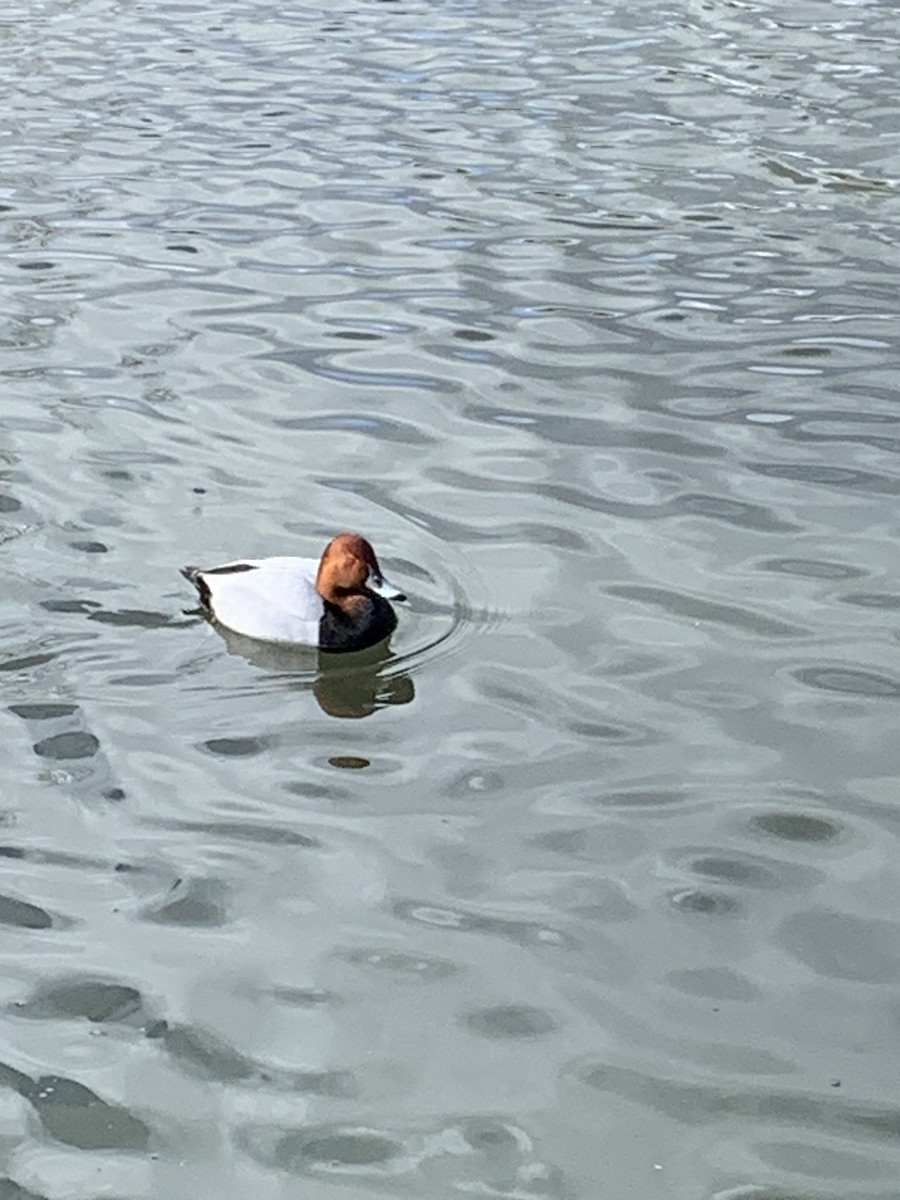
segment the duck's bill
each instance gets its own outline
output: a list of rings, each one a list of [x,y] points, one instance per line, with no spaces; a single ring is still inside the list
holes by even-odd
[[[372,571],[369,575],[367,583],[368,588],[377,595],[388,600],[403,601],[407,599],[406,595],[394,587],[384,576]]]

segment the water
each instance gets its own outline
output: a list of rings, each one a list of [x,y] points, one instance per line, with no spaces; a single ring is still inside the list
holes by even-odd
[[[900,163],[894,90],[900,38],[893,6],[875,3],[443,4],[112,3],[108,0],[12,0],[0,18],[4,87],[0,534],[5,582],[0,617],[5,759],[0,847],[0,1191],[14,1197],[500,1197],[557,1200],[896,1200],[900,1175],[897,1043],[900,909],[897,310]],[[314,553],[341,527],[361,528],[410,600],[389,651],[331,662],[223,637],[196,616],[178,565],[243,554]]]

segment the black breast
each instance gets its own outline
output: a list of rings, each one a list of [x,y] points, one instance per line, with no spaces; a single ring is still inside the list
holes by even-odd
[[[319,649],[332,652],[343,652],[363,649],[378,644],[393,632],[397,624],[397,617],[390,603],[382,598],[367,595],[355,598],[352,610],[348,611],[326,602],[319,626]]]

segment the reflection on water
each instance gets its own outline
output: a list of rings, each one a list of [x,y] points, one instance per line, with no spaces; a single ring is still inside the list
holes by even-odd
[[[392,656],[386,651],[374,661],[336,665],[327,655],[320,656],[321,669],[314,687],[314,693],[322,710],[333,717],[364,717],[387,705],[405,705],[413,701],[416,693],[412,679],[405,673],[387,674],[381,671],[381,664],[389,662]],[[359,656],[366,655],[364,650]]]
[[[900,691],[896,276],[900,262],[893,83],[900,48],[894,9],[881,3],[533,5],[336,0],[325,9],[253,4],[8,3],[0,20],[6,74],[0,324],[0,677],[6,753],[0,796],[2,1195],[167,1197],[314,1194],[745,1200],[896,1200],[897,1144],[897,701]],[[308,555],[342,527],[364,527],[413,599],[389,645],[342,657],[251,643],[186,614],[177,570],[185,546]]]
[[[242,657],[258,668],[285,676],[299,688],[309,688],[312,681],[312,692],[323,712],[336,718],[359,718],[368,716],[387,705],[408,705],[415,697],[415,686],[407,672],[389,671],[390,665],[396,660],[388,641],[364,650],[339,655],[320,652],[313,648],[255,641],[216,623],[215,628],[221,635],[230,653]]]

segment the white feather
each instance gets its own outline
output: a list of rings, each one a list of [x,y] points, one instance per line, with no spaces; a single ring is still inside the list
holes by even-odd
[[[210,594],[210,608],[218,621],[234,631],[259,640],[318,646],[320,621],[325,606],[315,587],[319,560],[294,557],[273,557],[258,560],[244,559],[223,566],[247,564],[255,569],[223,574],[199,572]]]

